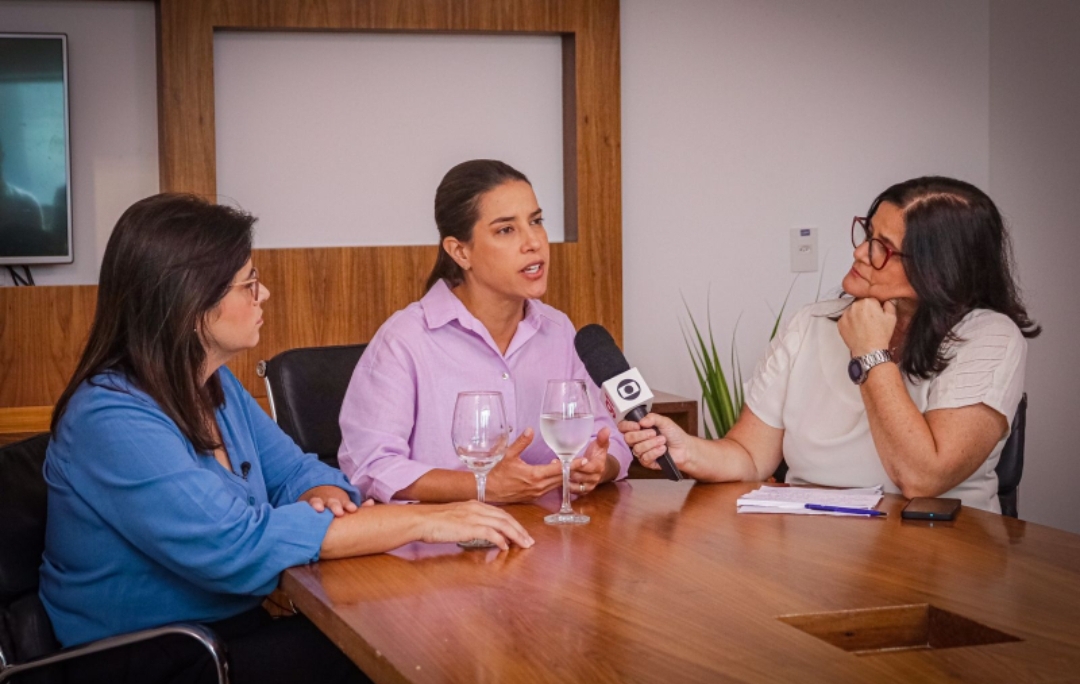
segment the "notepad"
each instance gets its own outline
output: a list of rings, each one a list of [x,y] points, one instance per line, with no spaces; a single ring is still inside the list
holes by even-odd
[[[808,504],[870,510],[875,508],[883,497],[883,488],[879,485],[874,487],[850,489],[831,489],[800,487],[777,487],[763,486],[740,497],[737,502],[737,513],[780,513],[804,515],[837,515],[841,516],[858,515],[839,512],[810,510],[804,507]]]

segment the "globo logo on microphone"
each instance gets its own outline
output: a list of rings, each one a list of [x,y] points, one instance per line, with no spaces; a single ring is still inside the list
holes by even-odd
[[[651,408],[654,397],[648,385],[640,373],[636,368],[632,368],[605,381],[601,386],[604,397],[605,407],[609,409],[616,421],[622,420],[632,410],[640,406],[644,407],[647,411]]]
[[[620,397],[627,401],[631,401],[639,397],[641,393],[640,385],[633,378],[628,378],[618,383],[617,391]]]

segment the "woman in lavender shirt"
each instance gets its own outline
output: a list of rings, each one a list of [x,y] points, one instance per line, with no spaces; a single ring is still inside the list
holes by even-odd
[[[445,502],[476,498],[476,481],[456,457],[451,442],[451,421],[457,392],[489,389],[502,392],[514,440],[503,460],[489,473],[486,500],[496,502],[529,501],[561,485],[561,464],[542,440],[534,440],[547,379],[586,379],[594,402],[594,439],[571,467],[572,493],[586,494],[602,483],[625,476],[632,456],[611,420],[601,409],[598,390],[591,382],[573,347],[574,327],[566,315],[538,300],[547,292],[549,245],[540,208],[528,178],[506,164],[492,160],[472,160],[453,167],[442,180],[435,196],[435,216],[442,247],[428,282],[426,296],[393,315],[374,336],[354,372],[340,416],[343,439],[339,454],[340,466],[352,483],[377,500]]]

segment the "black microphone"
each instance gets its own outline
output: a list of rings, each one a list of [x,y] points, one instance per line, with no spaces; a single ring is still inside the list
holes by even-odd
[[[596,385],[601,388],[605,407],[616,422],[626,419],[637,423],[648,414],[652,405],[653,395],[637,368],[631,368],[615,341],[603,325],[591,324],[580,329],[575,337],[575,348],[586,370]],[[666,448],[664,453],[657,461],[666,477],[675,481],[684,479]]]
[[[240,467],[242,478],[246,481],[248,477],[251,467],[251,463],[246,461],[242,462]]]

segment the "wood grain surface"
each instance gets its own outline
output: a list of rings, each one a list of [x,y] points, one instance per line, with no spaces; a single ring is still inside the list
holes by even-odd
[[[619,8],[617,0],[348,0],[160,0],[159,89],[161,188],[216,196],[213,58],[213,31],[221,30],[379,31],[553,34],[562,36],[564,63],[564,148],[568,242],[552,245],[552,266],[546,302],[566,312],[576,325],[599,322],[622,340],[620,92],[619,83]],[[274,295],[258,352],[243,355],[230,365],[244,384],[258,397],[264,390],[253,374],[256,362],[290,348],[365,342],[388,316],[423,295],[421,287],[435,260],[436,248],[425,246],[367,247],[259,250],[254,258]]]
[[[569,242],[553,245],[547,302],[567,313],[577,326],[595,322],[607,326],[617,341],[622,339],[621,178],[620,119],[619,0],[215,0],[159,0],[158,5],[158,92],[160,188],[216,197],[216,172],[213,37],[216,30],[384,31],[548,34],[562,36],[566,229]],[[433,245],[302,249],[260,250],[253,256],[272,292],[260,347],[229,365],[255,397],[266,393],[254,373],[255,362],[294,347],[366,342],[390,314],[418,298],[437,251]],[[0,289],[0,407],[44,406],[54,404],[73,370],[90,325],[96,293],[95,285]]]
[[[282,587],[292,600],[377,682],[1065,682],[1080,678],[1080,536],[964,507],[953,524],[901,521],[902,498],[889,495],[881,505],[888,519],[735,514],[735,499],[757,484],[700,485],[646,479],[602,487],[573,504],[593,518],[583,527],[549,527],[541,518],[558,507],[557,492],[535,504],[506,507],[537,539],[534,548],[503,553],[463,551],[452,545],[411,544],[387,555],[325,562],[292,569],[283,574]],[[867,656],[850,653],[779,620],[784,616],[927,604],[1015,637],[1018,641],[971,647],[899,651]]]
[[[97,286],[36,286],[32,287],[0,287],[0,407],[31,407],[50,406],[54,404],[73,373],[87,337],[96,307]]]

